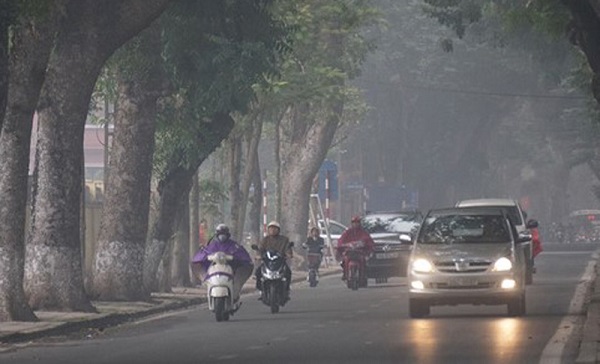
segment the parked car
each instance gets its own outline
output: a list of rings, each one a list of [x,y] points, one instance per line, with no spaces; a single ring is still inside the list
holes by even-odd
[[[516,200],[500,198],[486,198],[482,199],[460,200],[456,205],[456,207],[482,207],[496,209],[500,208],[506,213],[508,217],[515,226],[519,234],[521,234],[523,237],[530,236],[530,241],[521,243],[525,248],[527,266],[526,275],[526,284],[532,284],[533,280],[534,267],[533,252],[533,246],[530,233],[528,229],[538,225],[538,222],[534,220],[529,220],[529,224],[527,221],[527,214]]]
[[[577,210],[570,213],[566,219],[565,224],[567,232],[567,241],[572,242],[596,242],[600,241],[600,210],[590,209],[585,209],[581,210]]]
[[[362,218],[362,226],[369,232],[375,243],[375,247],[373,255],[367,262],[367,277],[375,279],[376,283],[386,283],[390,277],[405,277],[407,265],[412,244],[409,242],[403,242],[399,239],[400,234],[405,234],[414,235],[420,225],[422,218],[422,214],[416,210],[411,211],[385,212],[369,213]]]
[[[326,248],[324,252],[325,256],[328,261],[333,261],[335,256],[334,251],[337,246],[338,240],[343,232],[347,229],[347,226],[337,221],[329,219],[329,223],[327,226],[324,219],[318,219],[318,226],[320,230],[320,237],[324,239],[325,244]],[[329,234],[327,233],[329,230]]]
[[[527,238],[519,235],[515,226],[504,210],[472,207],[431,210],[425,217],[414,242],[408,269],[409,299],[409,316],[415,318],[422,317],[430,314],[430,307],[436,305],[455,305],[459,304],[492,305],[506,304],[509,316],[523,316],[526,310],[525,287],[526,258],[525,254]],[[408,241],[412,239],[408,236],[402,236],[401,240]]]

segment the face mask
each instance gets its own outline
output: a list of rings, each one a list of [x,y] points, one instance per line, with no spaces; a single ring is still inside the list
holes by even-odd
[[[228,238],[229,237],[225,234],[219,234],[217,237],[219,241],[223,242],[227,240]]]

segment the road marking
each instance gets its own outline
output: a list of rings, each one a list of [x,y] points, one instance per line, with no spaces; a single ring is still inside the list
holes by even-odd
[[[577,327],[582,318],[580,314],[583,310],[583,306],[588,286],[594,277],[594,272],[596,261],[598,257],[597,253],[593,253],[594,260],[588,262],[586,269],[581,277],[569,306],[568,315],[563,318],[560,323],[557,330],[552,338],[547,343],[542,353],[540,360],[540,364],[560,364],[562,355],[567,342],[573,332],[574,328]]]
[[[591,251],[555,251],[547,252],[549,251],[545,251],[539,254],[542,255],[591,255],[594,253]]]

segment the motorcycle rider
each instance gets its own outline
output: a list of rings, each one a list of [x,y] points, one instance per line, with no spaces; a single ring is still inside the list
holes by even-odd
[[[345,249],[344,245],[353,241],[362,241],[364,244],[364,249],[365,257],[370,255],[374,249],[374,242],[369,233],[362,227],[361,222],[361,216],[353,216],[351,220],[351,227],[345,230],[342,234],[338,240],[337,250],[338,256],[338,260],[341,259],[341,265],[343,274],[342,276],[342,280],[346,280],[346,272],[343,258],[343,253]]]
[[[289,300],[291,277],[292,277],[292,273],[288,263],[293,257],[293,251],[288,237],[280,234],[280,224],[276,221],[271,221],[267,226],[268,235],[261,240],[258,245],[258,250],[261,257],[266,250],[274,250],[286,257],[286,265],[285,276],[287,284],[287,294]],[[256,280],[256,287],[258,290],[262,290],[261,283],[262,272],[260,266],[258,266],[255,272]]]
[[[537,223],[534,226],[529,229],[531,233],[532,239],[532,244],[533,252],[532,261],[534,261],[535,257],[543,251],[541,238],[540,235]],[[528,220],[528,225],[532,225],[532,220]],[[534,264],[534,266],[534,272],[536,269]]]
[[[301,244],[303,248],[307,249],[309,254],[319,254],[319,259],[318,263],[319,264],[315,263],[317,274],[321,263],[323,253],[321,252],[325,245],[324,240],[320,235],[320,232],[318,227],[311,227],[310,234],[307,239],[305,243]]]
[[[194,275],[203,281],[206,275],[207,270],[211,263],[208,259],[208,256],[217,252],[223,252],[230,255],[234,258],[230,263],[234,271],[233,286],[233,299],[234,303],[238,302],[240,295],[241,289],[252,273],[253,267],[253,261],[246,249],[231,238],[229,227],[224,224],[218,224],[215,235],[206,246],[201,248],[194,256],[191,263]]]

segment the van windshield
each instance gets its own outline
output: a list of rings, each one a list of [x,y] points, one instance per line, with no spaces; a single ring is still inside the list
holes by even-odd
[[[424,220],[417,242],[424,244],[450,244],[471,243],[475,244],[504,243],[510,241],[510,236],[506,222],[501,215],[464,215],[455,215],[429,216]]]

